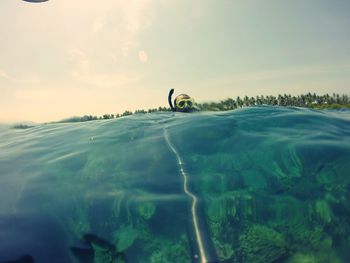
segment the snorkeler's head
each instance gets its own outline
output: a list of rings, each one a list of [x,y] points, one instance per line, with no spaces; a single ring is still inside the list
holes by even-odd
[[[176,111],[179,112],[191,112],[194,108],[194,99],[189,96],[185,94],[181,94],[177,96],[174,101]]]

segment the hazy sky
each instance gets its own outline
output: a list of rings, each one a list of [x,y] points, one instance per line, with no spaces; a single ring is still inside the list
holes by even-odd
[[[98,115],[167,105],[168,88],[175,88],[175,94],[187,93],[200,102],[218,100],[236,96],[275,95],[282,93],[300,94],[308,92],[325,93],[350,93],[350,0],[211,0],[161,0],[157,1],[79,0],[53,0],[39,5],[18,0],[0,0],[0,122],[29,120],[38,122],[58,120],[70,116],[87,114]]]

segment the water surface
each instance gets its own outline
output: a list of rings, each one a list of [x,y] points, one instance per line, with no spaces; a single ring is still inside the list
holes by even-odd
[[[249,263],[346,262],[350,255],[350,111],[319,111],[295,108],[257,107],[221,113],[163,113],[141,114],[110,120],[75,123],[39,125],[28,129],[19,130],[4,126],[0,128],[0,262],[12,260],[28,255],[37,263],[112,262],[139,262],[143,263],[178,262],[202,262],[206,259],[216,262],[245,262]]]

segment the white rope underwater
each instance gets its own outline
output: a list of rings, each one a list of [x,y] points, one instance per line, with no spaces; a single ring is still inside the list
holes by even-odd
[[[193,226],[195,231],[196,241],[199,249],[200,263],[205,263],[207,262],[207,258],[203,244],[202,236],[199,229],[197,213],[197,205],[198,201],[196,196],[189,190],[188,185],[188,178],[185,172],[183,167],[183,163],[179,154],[171,142],[167,131],[165,127],[164,130],[164,136],[167,143],[172,152],[174,153],[177,159],[180,170],[180,174],[183,176],[184,180],[183,188],[186,195],[190,197],[192,202],[191,207],[191,211]]]

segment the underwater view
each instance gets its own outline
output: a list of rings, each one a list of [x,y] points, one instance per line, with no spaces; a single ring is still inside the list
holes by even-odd
[[[249,263],[347,263],[350,257],[350,110],[324,111],[291,107],[261,107],[245,108],[224,112],[200,112],[189,114],[165,112],[138,114],[110,120],[99,120],[80,123],[62,123],[42,124],[26,129],[17,129],[4,125],[0,127],[0,262],[71,263],[174,263],[234,262]]]

